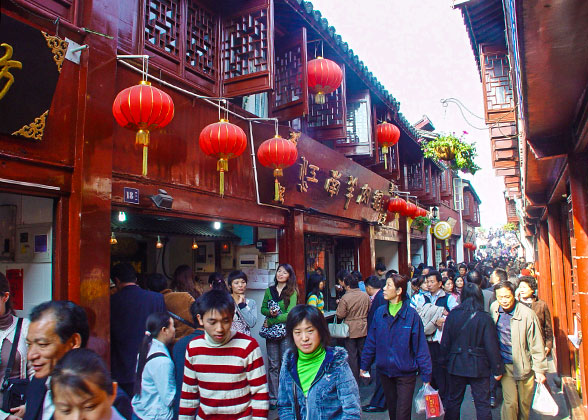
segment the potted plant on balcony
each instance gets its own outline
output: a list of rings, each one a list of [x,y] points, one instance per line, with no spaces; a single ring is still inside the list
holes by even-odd
[[[427,217],[419,216],[414,219],[413,220],[411,227],[422,232],[424,232],[427,228],[427,227],[431,225],[431,219]]]
[[[452,169],[474,174],[480,167],[473,161],[477,155],[475,145],[466,142],[460,137],[458,138],[454,133],[439,137],[421,143],[421,148],[425,157],[438,161],[446,161]]]

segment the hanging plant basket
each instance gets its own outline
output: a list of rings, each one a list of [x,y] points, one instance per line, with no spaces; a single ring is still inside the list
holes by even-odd
[[[473,161],[477,155],[475,144],[466,143],[462,138],[456,137],[453,133],[445,136],[441,136],[431,140],[421,142],[421,148],[425,157],[438,161],[445,161],[453,170],[459,170],[473,174],[481,168]]]
[[[431,225],[431,220],[427,217],[419,216],[414,219],[411,227],[422,232],[424,232],[427,228],[427,227]]]

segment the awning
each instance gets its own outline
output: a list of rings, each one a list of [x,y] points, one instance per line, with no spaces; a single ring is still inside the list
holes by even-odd
[[[233,241],[240,241],[240,237],[227,230],[223,229],[216,230],[212,227],[210,222],[201,222],[190,220],[176,218],[151,215],[136,214],[127,212],[126,220],[122,222],[118,220],[118,212],[113,212],[111,219],[111,227],[113,231],[121,232],[144,233],[151,233],[159,235],[179,235],[205,239],[215,239]]]

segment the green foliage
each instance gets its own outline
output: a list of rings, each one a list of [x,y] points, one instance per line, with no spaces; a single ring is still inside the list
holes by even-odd
[[[413,221],[411,227],[417,230],[424,231],[427,227],[431,225],[431,220],[427,217],[417,216]]]
[[[473,161],[477,156],[475,144],[466,143],[462,138],[458,138],[453,134],[438,137],[432,140],[421,142],[421,148],[426,158],[430,158],[436,161],[447,161],[452,169],[460,171],[474,173],[481,168]]]
[[[502,229],[506,232],[517,232],[518,230],[517,224],[510,222],[506,224],[505,224]]]

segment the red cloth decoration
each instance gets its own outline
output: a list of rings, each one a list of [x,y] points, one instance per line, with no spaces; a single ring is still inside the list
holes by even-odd
[[[385,167],[386,171],[388,169],[387,160],[388,148],[393,146],[399,141],[400,135],[400,131],[396,125],[385,122],[377,125],[377,136],[376,136],[378,144],[382,146],[382,152],[384,155]]]
[[[315,94],[315,103],[320,104],[324,104],[326,101],[325,95],[334,92],[341,85],[343,78],[343,74],[341,68],[338,64],[331,60],[319,57],[308,62],[307,65],[308,87],[311,92]]]
[[[277,177],[283,176],[283,169],[291,166],[296,162],[298,155],[296,145],[296,143],[288,139],[285,139],[277,135],[276,136],[263,142],[258,149],[257,154],[258,160],[263,166],[272,168],[274,169],[275,185],[275,194],[274,201],[282,201],[280,198],[280,185]]]
[[[221,196],[224,196],[224,172],[228,172],[228,160],[239,156],[245,151],[247,144],[247,138],[245,132],[238,126],[228,122],[227,120],[221,119],[220,122],[210,124],[203,129],[199,137],[199,146],[204,153],[210,156],[217,158],[217,170],[220,176],[220,183],[219,192]]]
[[[123,127],[128,129],[137,130],[135,145],[143,145],[143,152],[142,175],[147,176],[147,168],[149,137],[150,131],[164,127],[172,121],[174,114],[174,105],[170,96],[161,90],[152,86],[148,81],[141,81],[139,85],[133,86],[122,90],[116,97],[112,107],[113,114],[118,124]]]

